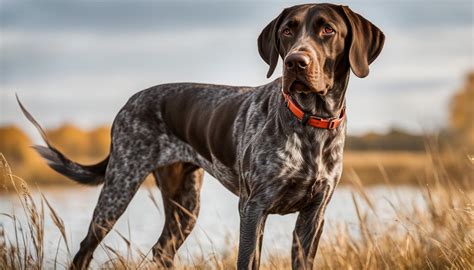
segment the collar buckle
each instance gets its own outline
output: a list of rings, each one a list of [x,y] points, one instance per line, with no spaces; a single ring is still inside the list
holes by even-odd
[[[331,119],[328,126],[328,129],[333,129],[337,128],[338,121],[336,120],[338,119]]]

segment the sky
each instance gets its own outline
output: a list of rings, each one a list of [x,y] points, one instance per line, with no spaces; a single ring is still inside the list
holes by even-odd
[[[305,2],[279,1],[105,1],[36,1],[0,0],[0,125],[14,124],[23,128],[32,136],[35,132],[21,113],[15,101],[15,92],[43,126],[53,128],[65,123],[73,123],[85,128],[112,123],[114,117],[130,96],[136,92],[154,85],[171,82],[196,82],[255,86],[265,84],[281,75],[281,64],[270,80],[265,77],[268,67],[258,55],[256,40],[261,30],[286,7]],[[370,75],[362,80],[352,75],[349,85],[347,98],[349,134],[360,134],[371,131],[384,132],[395,126],[418,134],[445,125],[450,98],[462,85],[467,72],[474,69],[474,25],[472,1],[366,1],[335,2],[347,5],[379,27],[386,35],[385,46],[380,56],[371,66]]]

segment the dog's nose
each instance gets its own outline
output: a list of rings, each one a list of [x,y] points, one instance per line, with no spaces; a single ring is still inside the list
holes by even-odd
[[[306,69],[310,62],[310,58],[306,54],[298,52],[296,52],[288,55],[285,59],[285,65],[288,70],[295,70],[299,69],[303,70]]]

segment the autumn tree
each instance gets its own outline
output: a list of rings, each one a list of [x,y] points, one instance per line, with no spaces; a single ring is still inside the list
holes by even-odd
[[[459,142],[462,146],[464,148],[472,151],[474,148],[474,72],[472,72],[467,75],[465,83],[458,93],[452,98],[450,109],[450,128],[452,133],[458,138],[459,138]]]

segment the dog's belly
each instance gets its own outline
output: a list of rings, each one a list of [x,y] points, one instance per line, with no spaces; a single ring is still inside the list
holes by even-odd
[[[163,160],[163,164],[172,162],[185,162],[194,164],[204,169],[208,173],[215,178],[230,191],[239,196],[238,176],[235,170],[221,163],[218,159],[214,158],[210,161],[202,156],[191,146],[171,136],[166,139],[172,143],[167,144],[163,152],[168,153],[173,153],[172,156],[167,156]]]

